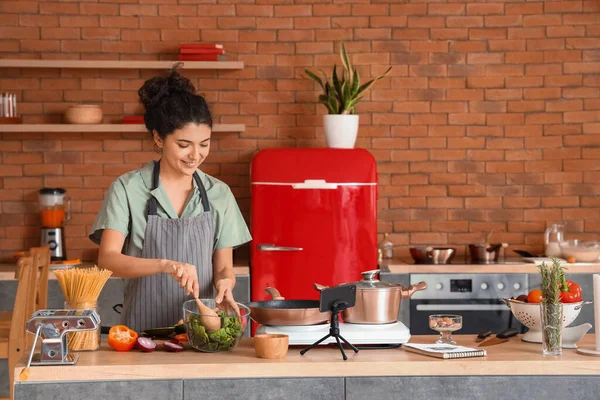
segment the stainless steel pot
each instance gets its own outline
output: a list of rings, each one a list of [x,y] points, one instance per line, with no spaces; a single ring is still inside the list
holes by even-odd
[[[509,246],[505,243],[492,244],[487,243],[485,244],[472,244],[468,245],[470,257],[472,263],[483,264],[495,263],[499,260],[500,249]]]
[[[450,264],[456,252],[456,248],[444,247],[414,247],[410,249],[410,253],[416,264]]]
[[[362,272],[363,280],[353,283],[348,283],[351,285],[356,285],[356,303],[354,307],[345,309],[342,313],[343,320],[347,323],[366,324],[384,324],[396,322],[398,319],[398,314],[402,298],[410,298],[414,292],[426,289],[425,281],[415,285],[411,285],[405,289],[402,285],[384,282],[374,278],[381,271],[378,269]],[[327,287],[315,283],[315,287],[319,290]]]

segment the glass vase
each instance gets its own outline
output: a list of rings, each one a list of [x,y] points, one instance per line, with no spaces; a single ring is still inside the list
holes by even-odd
[[[562,355],[563,308],[563,303],[548,303],[542,302],[540,307],[541,317],[542,339],[542,351],[543,355]]]
[[[101,331],[100,326],[95,330],[91,331],[73,332],[67,333],[69,351],[92,351],[100,349]],[[98,312],[97,301],[83,302],[64,302],[64,309],[77,310],[93,310]]]

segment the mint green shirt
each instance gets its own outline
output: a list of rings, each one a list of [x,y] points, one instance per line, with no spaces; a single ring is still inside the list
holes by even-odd
[[[158,203],[157,212],[159,217],[175,219],[179,218],[168,197],[159,179],[159,186],[153,191],[152,186],[153,161],[142,168],[125,174],[116,179],[111,185],[93,225],[89,238],[96,244],[100,244],[103,229],[111,229],[121,232],[126,238],[123,250],[124,254],[137,257],[141,256],[147,220],[147,203],[151,196],[155,197]],[[227,184],[198,170],[196,170],[206,190],[215,226],[213,251],[222,248],[236,247],[248,242],[252,239],[248,229],[234,197]],[[192,179],[194,187],[182,214],[182,218],[196,216],[204,212],[199,191],[196,182]]]

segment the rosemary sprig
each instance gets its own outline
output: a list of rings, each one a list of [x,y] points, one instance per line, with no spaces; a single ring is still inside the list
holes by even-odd
[[[541,311],[543,335],[544,347],[548,352],[560,351],[561,347],[562,321],[562,304],[560,301],[560,296],[564,272],[564,268],[557,259],[553,258],[551,267],[543,263],[538,267],[541,275],[542,291],[542,298]]]

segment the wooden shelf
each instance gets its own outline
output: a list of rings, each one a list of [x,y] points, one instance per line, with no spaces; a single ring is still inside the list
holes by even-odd
[[[146,61],[124,60],[107,61],[105,60],[44,60],[22,59],[0,59],[0,67],[37,68],[90,68],[113,69],[168,69],[179,60],[170,61]],[[244,69],[244,61],[184,61],[182,69],[221,69],[225,70]]]
[[[146,132],[146,127],[142,124],[0,124],[0,132]],[[245,124],[214,124],[212,132],[245,132]]]

